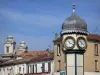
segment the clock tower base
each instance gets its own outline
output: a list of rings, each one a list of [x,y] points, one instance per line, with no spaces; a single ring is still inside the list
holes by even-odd
[[[84,75],[84,56],[85,50],[64,50],[65,58],[66,68],[65,66],[66,70],[66,75]]]

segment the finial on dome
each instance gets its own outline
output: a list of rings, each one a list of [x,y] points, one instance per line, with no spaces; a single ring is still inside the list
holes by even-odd
[[[8,36],[7,39],[13,39],[13,37],[12,36]]]
[[[75,12],[75,4],[73,4],[72,9],[73,7],[73,12]]]
[[[21,43],[26,43],[23,41],[21,41]]]

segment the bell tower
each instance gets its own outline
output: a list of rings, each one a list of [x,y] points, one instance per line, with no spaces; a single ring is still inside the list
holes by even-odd
[[[65,69],[66,71],[66,75],[84,75],[84,54],[87,48],[87,37],[88,33],[87,29],[87,25],[85,21],[77,15],[76,16],[75,9],[75,4],[73,4],[73,8],[72,6],[73,10],[72,15],[66,19],[62,25],[61,38],[62,36],[62,45],[63,45],[62,49],[65,56],[65,61],[66,65]]]
[[[13,38],[12,36],[8,36],[8,37],[4,44],[4,54],[14,54],[16,45],[16,43]]]
[[[18,51],[27,51],[28,47],[24,41],[21,41],[20,45],[18,47]]]

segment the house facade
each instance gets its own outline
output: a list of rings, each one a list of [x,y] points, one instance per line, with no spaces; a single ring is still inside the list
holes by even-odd
[[[21,59],[9,60],[1,64],[0,65],[0,74],[5,75],[18,75],[19,74],[24,75],[27,74],[25,75],[30,74],[36,74],[41,73],[42,74],[43,73],[50,74],[54,72],[53,69],[54,65],[53,60],[53,56],[52,55],[48,56],[48,54],[44,54],[46,55],[40,55],[35,57],[33,56],[29,57],[31,56],[26,57]]]
[[[34,51],[29,51],[27,46],[26,45],[24,41],[23,40],[17,48],[16,50],[13,46],[15,45],[15,42],[12,36],[8,36],[7,41],[5,41],[4,46],[4,54],[1,54],[0,57],[1,55],[0,60],[0,74],[3,75],[16,75],[20,74],[20,75],[35,74],[41,74],[43,73],[50,74],[54,72],[53,67],[54,67],[53,56],[53,51],[46,49],[48,50]]]
[[[84,56],[84,65],[85,63],[84,71],[87,72],[100,72],[100,35],[96,34],[90,34],[88,37],[88,44],[87,51]]]

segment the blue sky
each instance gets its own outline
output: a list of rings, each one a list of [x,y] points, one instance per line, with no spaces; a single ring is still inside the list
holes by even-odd
[[[3,52],[3,46],[4,42],[6,39],[8,35],[9,35],[13,36],[18,46],[22,39],[23,40],[24,40],[28,46],[29,50],[43,50],[48,48],[48,45],[51,45],[50,49],[54,48],[52,46],[52,40],[54,39],[55,35],[54,33],[60,33],[62,24],[67,17],[71,15],[72,11],[72,5],[73,3],[76,4],[76,13],[80,16],[87,22],[88,26],[88,31],[92,33],[100,33],[100,0],[0,0],[0,52]]]

